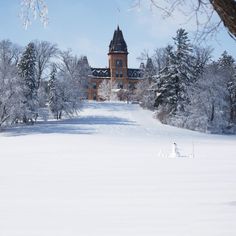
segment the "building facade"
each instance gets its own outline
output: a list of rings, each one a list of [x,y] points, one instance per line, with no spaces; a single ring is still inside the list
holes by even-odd
[[[122,32],[118,26],[114,33],[113,38],[110,43],[109,47],[108,58],[108,68],[91,68],[91,75],[89,76],[88,97],[89,100],[99,100],[98,92],[98,88],[100,84],[103,80],[108,80],[112,83],[116,84],[118,89],[135,90],[135,84],[141,79],[142,73],[142,69],[136,69],[128,68],[128,52],[127,45],[124,39]]]

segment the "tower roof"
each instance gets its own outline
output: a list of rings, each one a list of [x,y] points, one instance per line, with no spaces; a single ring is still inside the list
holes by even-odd
[[[109,53],[117,52],[118,53],[128,53],[127,49],[127,45],[124,39],[123,34],[119,27],[119,25],[115,31],[114,30],[113,38],[110,43],[109,48]]]

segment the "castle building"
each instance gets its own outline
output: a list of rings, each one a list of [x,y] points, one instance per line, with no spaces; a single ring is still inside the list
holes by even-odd
[[[108,58],[108,68],[91,68],[91,75],[89,76],[88,97],[89,100],[99,100],[98,92],[98,88],[100,84],[103,80],[109,80],[113,83],[114,81],[119,89],[123,89],[132,90],[135,88],[135,84],[141,79],[142,71],[141,69],[136,69],[128,68],[128,52],[127,45],[124,39],[122,32],[118,26],[114,33],[113,38],[110,43],[109,47]]]

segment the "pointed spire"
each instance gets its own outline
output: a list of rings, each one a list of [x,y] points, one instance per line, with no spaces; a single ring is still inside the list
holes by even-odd
[[[117,30],[114,31],[113,38],[110,43],[109,48],[109,53],[115,52],[119,52],[128,53],[127,49],[127,45],[124,39],[123,34],[119,27],[119,25],[117,25]]]

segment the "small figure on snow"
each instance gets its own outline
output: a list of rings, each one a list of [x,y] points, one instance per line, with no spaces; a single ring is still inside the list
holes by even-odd
[[[180,157],[181,156],[178,148],[176,143],[174,142],[172,147],[172,151],[170,155],[170,157],[175,158]]]

